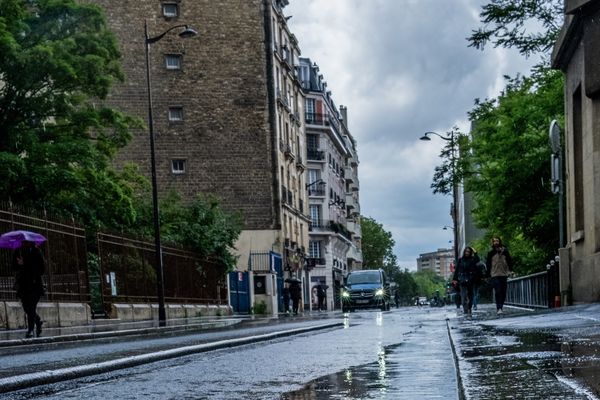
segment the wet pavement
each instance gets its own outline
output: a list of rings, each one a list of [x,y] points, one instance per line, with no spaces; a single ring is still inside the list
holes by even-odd
[[[505,315],[497,316],[494,309],[487,305],[470,321],[460,315],[450,316],[448,321],[450,335],[455,346],[461,382],[461,389],[466,399],[600,399],[600,305],[573,306],[554,310],[534,311],[507,308]]]
[[[450,306],[443,308],[400,308],[389,312],[323,313],[288,318],[222,318],[171,322],[166,329],[147,324],[103,324],[99,327],[82,327],[44,331],[44,338],[23,340],[21,331],[0,333],[1,376],[32,365],[32,359],[48,358],[46,365],[68,363],[69,347],[77,348],[79,342],[93,342],[79,355],[70,353],[72,363],[89,358],[90,363],[112,352],[118,358],[135,355],[147,346],[160,351],[185,345],[223,341],[260,332],[282,330],[328,322],[341,322],[341,328],[276,339],[236,350],[219,350],[210,355],[192,355],[82,379],[15,394],[0,394],[0,398],[78,398],[83,394],[89,399],[105,397],[111,389],[122,398],[188,398],[217,399],[235,398],[292,400],[309,399],[518,399],[600,399],[600,304],[584,305],[541,311],[507,308],[504,315],[496,316],[494,306],[483,304],[470,321]],[[154,386],[152,382],[170,382],[175,383],[164,387]],[[288,358],[291,347],[295,358]],[[39,362],[39,370],[48,368]]]

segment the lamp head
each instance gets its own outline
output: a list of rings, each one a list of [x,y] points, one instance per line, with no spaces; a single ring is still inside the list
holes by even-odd
[[[420,140],[425,141],[431,141],[431,139],[427,134],[421,137],[420,136]]]
[[[198,35],[198,32],[194,29],[186,25],[184,30],[183,31],[179,33],[179,37],[184,38],[189,38],[194,37]]]

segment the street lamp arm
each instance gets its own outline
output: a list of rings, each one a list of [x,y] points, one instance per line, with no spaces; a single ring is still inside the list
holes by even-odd
[[[453,134],[449,137],[444,136],[432,131],[429,131],[424,133],[424,136],[421,137],[420,140],[426,140],[424,141],[431,140],[428,135],[430,135],[432,134],[437,136],[444,140],[449,141],[453,141]]]
[[[145,42],[147,45],[152,44],[160,40],[168,33],[175,29],[180,28],[185,28],[179,35],[182,37],[189,37],[194,36],[198,33],[194,29],[190,28],[187,24],[181,24],[173,26],[168,29],[162,33],[158,35],[153,37],[149,37],[148,35],[147,22],[145,22]]]

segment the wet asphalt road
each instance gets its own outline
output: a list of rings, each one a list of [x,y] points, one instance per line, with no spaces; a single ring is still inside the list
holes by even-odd
[[[104,399],[108,398],[131,399],[343,399],[458,399],[456,373],[445,319],[447,310],[430,308],[403,308],[387,312],[367,311],[352,313],[346,318],[340,315],[333,317],[344,321],[343,327],[308,333],[249,345],[186,356],[95,376],[0,395],[1,399]],[[88,357],[93,360],[110,346],[117,346],[117,350],[125,353],[143,351],[145,340],[134,345],[125,343],[96,345],[73,349],[53,350],[36,354],[50,363],[53,357],[57,360],[73,360]],[[182,338],[162,338],[147,348],[172,346],[174,341],[183,345]]]

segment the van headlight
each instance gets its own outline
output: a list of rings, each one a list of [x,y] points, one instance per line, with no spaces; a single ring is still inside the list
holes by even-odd
[[[377,289],[375,293],[376,296],[380,296],[380,297],[384,295],[384,290],[382,289]]]
[[[342,290],[341,295],[344,298],[348,298],[350,297],[350,293],[348,291]]]

